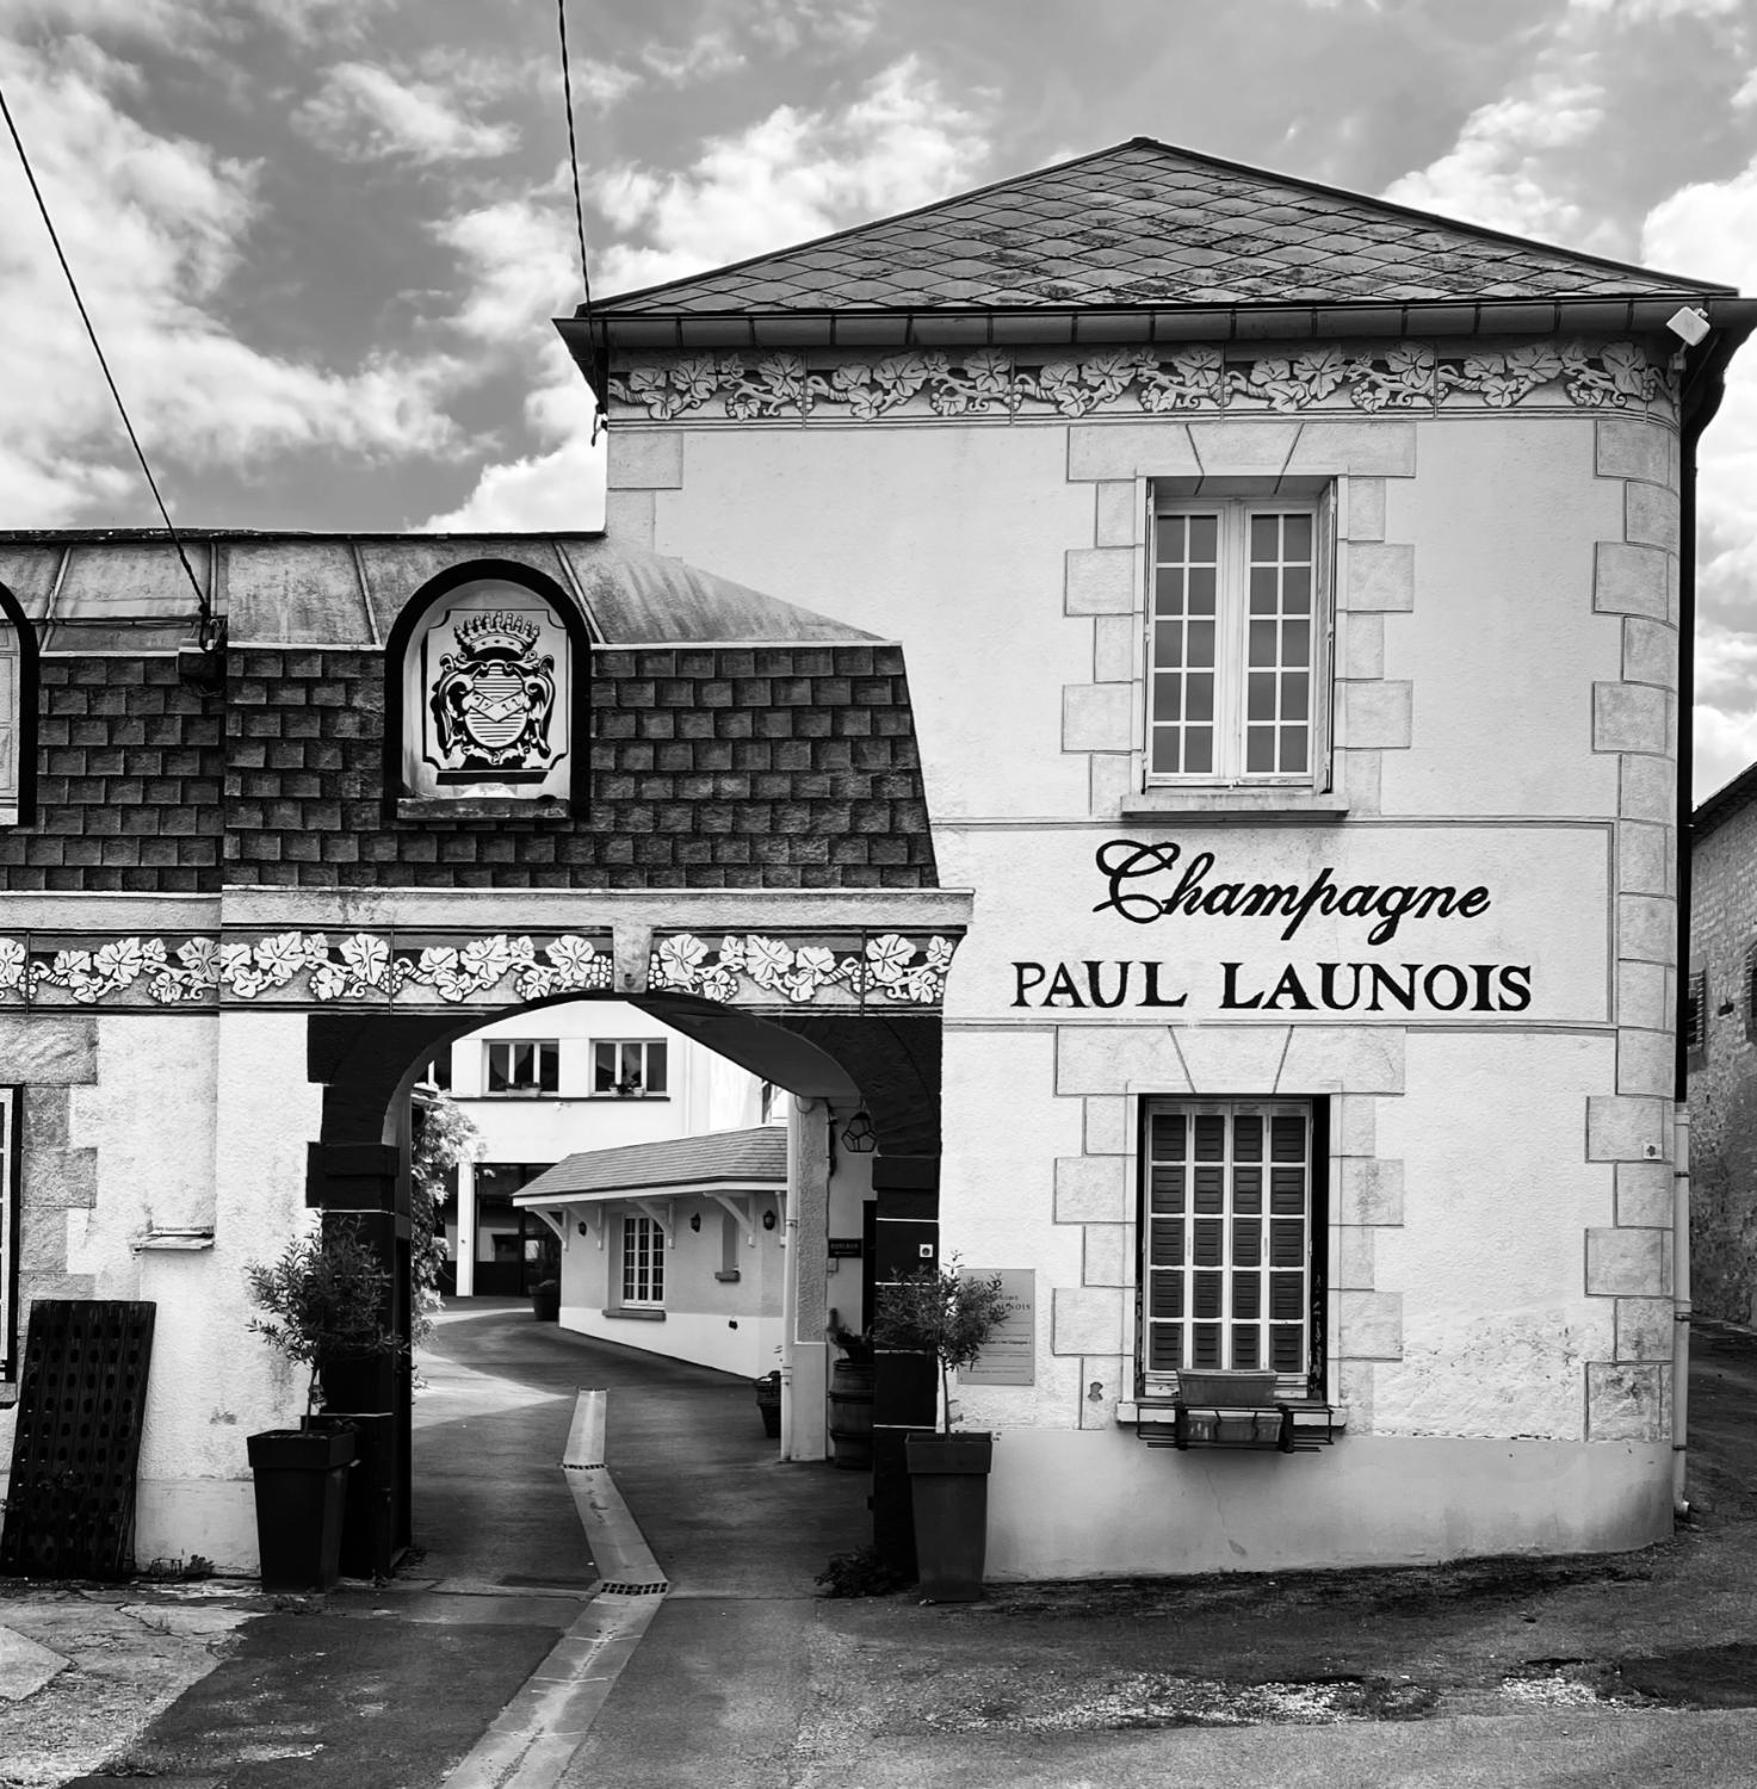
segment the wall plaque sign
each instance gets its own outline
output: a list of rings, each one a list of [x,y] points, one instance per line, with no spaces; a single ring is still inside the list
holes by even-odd
[[[1014,1302],[1011,1313],[974,1363],[959,1372],[960,1383],[971,1384],[1028,1386],[1035,1383],[1035,1269],[962,1269],[962,1278],[998,1278],[1004,1294]]]

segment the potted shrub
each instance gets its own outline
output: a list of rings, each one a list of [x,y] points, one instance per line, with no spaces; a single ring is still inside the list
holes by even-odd
[[[973,1601],[981,1598],[986,1549],[987,1478],[992,1460],[992,1435],[955,1431],[950,1374],[973,1363],[1014,1308],[997,1275],[986,1278],[960,1273],[955,1258],[940,1267],[927,1267],[879,1291],[872,1338],[880,1348],[931,1353],[939,1366],[942,1425],[937,1432],[911,1432],[905,1439],[922,1595],[928,1601]]]
[[[356,1435],[350,1423],[320,1417],[322,1371],[337,1363],[402,1352],[405,1344],[381,1320],[389,1301],[390,1278],[352,1223],[340,1223],[323,1236],[312,1234],[290,1241],[275,1262],[245,1268],[251,1300],[265,1313],[246,1325],[290,1361],[307,1370],[306,1411],[300,1428],[263,1431],[246,1438],[253,1472],[263,1588],[272,1591],[328,1590],[338,1578],[348,1468],[355,1455]]]

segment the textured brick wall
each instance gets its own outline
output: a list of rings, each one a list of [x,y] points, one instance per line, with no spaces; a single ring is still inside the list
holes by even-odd
[[[0,829],[0,888],[35,891],[198,892],[218,887],[223,764],[221,703],[180,681],[175,660],[170,657],[44,657],[39,664],[37,820],[33,827]]]
[[[1757,946],[1757,803],[1732,812],[1697,848],[1693,856],[1690,967],[1707,971],[1707,1050],[1693,1059],[1689,1087],[1692,1128],[1692,1299],[1698,1310],[1743,1323],[1757,1318],[1757,1044],[1750,1036],[1750,994],[1745,982],[1747,953]]]
[[[597,651],[592,664],[591,802],[570,820],[402,821],[387,817],[383,769],[384,662],[375,651],[235,650],[225,695],[205,697],[179,682],[173,659],[48,658],[43,662],[38,826],[0,832],[0,888],[200,893],[225,884],[314,887],[931,887],[935,873],[901,654],[894,646],[842,645]]]

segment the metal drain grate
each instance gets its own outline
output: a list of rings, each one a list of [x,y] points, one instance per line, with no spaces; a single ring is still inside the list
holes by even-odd
[[[151,1302],[39,1299],[32,1302],[0,1553],[0,1573],[38,1577],[120,1577],[132,1571],[137,1467],[156,1309]]]
[[[670,1586],[664,1581],[644,1583],[606,1581],[600,1587],[600,1594],[613,1594],[637,1596],[657,1596],[666,1594]]]

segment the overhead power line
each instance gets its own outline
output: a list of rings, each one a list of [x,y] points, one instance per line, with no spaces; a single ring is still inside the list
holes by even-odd
[[[590,282],[581,193],[566,16],[566,0],[557,0],[557,13],[568,137],[569,157],[584,303],[589,306],[591,302]],[[591,439],[594,445],[604,424],[603,401],[600,397],[594,408]]]
[[[124,427],[195,598],[198,617],[198,643],[202,651],[211,651],[216,641],[215,620],[208,595],[200,585],[169,512],[120,393],[65,252],[4,93],[0,87],[0,109],[69,288]]]

